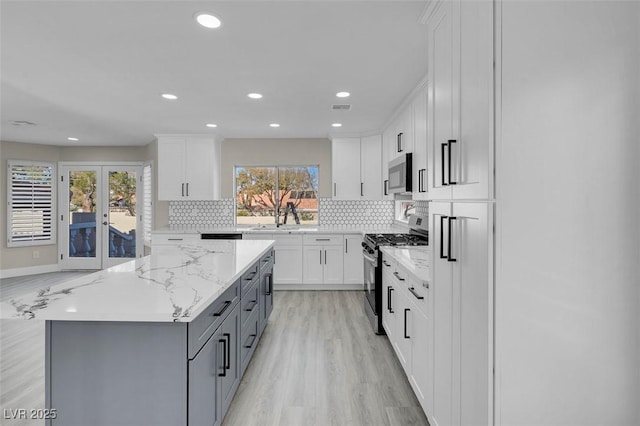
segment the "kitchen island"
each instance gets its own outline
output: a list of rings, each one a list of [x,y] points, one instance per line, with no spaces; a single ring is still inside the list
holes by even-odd
[[[167,248],[155,254],[70,281],[33,294],[15,298],[1,306],[2,318],[42,319],[46,321],[45,368],[46,409],[43,414],[49,425],[138,425],[209,425],[221,423],[264,328],[273,305],[273,241],[218,240],[204,241]]]

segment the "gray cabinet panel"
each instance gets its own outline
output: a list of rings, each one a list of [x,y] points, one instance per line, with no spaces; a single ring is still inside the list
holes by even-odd
[[[211,426],[220,422],[219,416],[218,405],[216,401],[218,382],[218,375],[222,373],[221,357],[221,350],[222,344],[220,340],[220,334],[216,333],[210,338],[202,349],[194,359],[189,362],[189,382],[188,407],[189,411],[188,426]]]

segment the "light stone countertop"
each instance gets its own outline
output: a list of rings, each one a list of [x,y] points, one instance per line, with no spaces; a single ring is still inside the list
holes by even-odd
[[[22,295],[0,304],[0,319],[14,318],[52,320],[85,321],[181,322],[190,322],[228,288],[273,246],[274,240],[204,240],[194,244],[187,244],[164,248],[157,254],[134,260],[48,288],[39,292]]]
[[[392,257],[411,275],[422,283],[428,283],[430,280],[430,268],[429,266],[430,246],[381,246],[380,249],[383,253]]]

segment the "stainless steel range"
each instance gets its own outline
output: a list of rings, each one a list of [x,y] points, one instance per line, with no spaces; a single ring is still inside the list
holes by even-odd
[[[382,254],[378,247],[383,246],[407,246],[428,245],[428,218],[422,216],[412,215],[409,220],[409,233],[383,234],[366,234],[362,242],[364,261],[364,281],[365,299],[364,303],[365,311],[371,322],[376,334],[385,334],[382,324]]]

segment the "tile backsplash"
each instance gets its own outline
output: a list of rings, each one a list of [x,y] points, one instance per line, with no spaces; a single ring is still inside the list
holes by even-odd
[[[319,198],[320,224],[324,226],[389,226],[393,223],[394,217],[394,202],[386,200],[335,200],[328,198]]]
[[[169,206],[169,228],[205,228],[229,227],[235,225],[234,218],[234,198],[209,201],[170,201]]]
[[[429,212],[428,205],[428,201],[418,200],[419,201],[415,201],[415,213],[418,215],[427,217]]]

